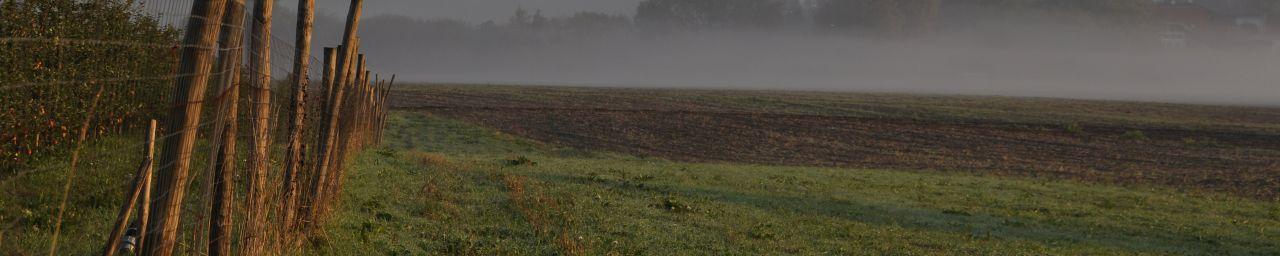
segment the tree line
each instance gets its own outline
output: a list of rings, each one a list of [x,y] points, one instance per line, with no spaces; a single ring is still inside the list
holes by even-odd
[[[1085,21],[1098,24],[1125,25],[1147,18],[1146,10],[1151,1],[1147,0],[902,0],[647,0],[640,3],[634,19],[637,25],[643,28],[661,30],[695,30],[720,28],[739,29],[769,29],[808,27],[829,31],[860,32],[883,35],[912,35],[928,32],[947,25],[955,25],[995,17],[1021,16],[1026,17],[1060,17],[1061,21],[1074,22]]]

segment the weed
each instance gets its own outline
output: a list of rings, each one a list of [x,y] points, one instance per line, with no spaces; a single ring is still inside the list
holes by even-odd
[[[694,207],[691,205],[677,198],[670,196],[664,198],[658,203],[653,205],[654,207],[666,210],[670,212],[681,213],[694,211]]]
[[[632,178],[632,180],[639,182],[650,181],[654,180],[656,178],[654,175],[648,174],[644,174]]]
[[[577,241],[569,235],[568,232],[562,231],[557,238],[556,243],[562,250],[565,255],[574,256],[587,255],[585,249],[579,241],[583,237],[577,237]]]
[[[377,233],[381,232],[382,228],[373,223],[369,222],[363,222],[359,231],[359,236],[362,242],[367,242],[370,240],[370,236]]]
[[[1112,200],[1108,198],[1103,198],[1096,203],[1097,206],[1107,210],[1113,209],[1119,206],[1117,203]]]
[[[1206,148],[1223,148],[1227,146],[1219,141],[1215,139],[1207,137],[1195,138],[1191,137],[1183,138],[1183,144],[1189,147]]]
[[[747,230],[747,235],[752,238],[766,240],[774,238],[778,236],[774,230],[775,228],[772,223],[765,223],[756,225]]]
[[[382,148],[384,149],[377,150],[376,153],[384,157],[386,157],[390,158],[395,157],[399,154],[398,150],[397,150],[393,148]]]
[[[603,183],[608,181],[610,180],[604,177],[599,173],[595,172],[591,172],[586,175],[586,176],[578,178],[581,180],[597,183]]]
[[[1080,134],[1084,132],[1084,129],[1080,124],[1076,123],[1072,123],[1067,125],[1066,124],[1065,131],[1072,134]]]
[[[446,165],[449,163],[448,158],[444,155],[439,153],[421,152],[414,151],[410,154],[413,159],[419,164],[423,166],[433,167]]]
[[[509,159],[505,161],[508,166],[536,166],[538,163],[524,156],[520,156],[513,159]]]
[[[1149,138],[1143,131],[1139,130],[1130,130],[1121,135],[1121,138],[1126,140],[1137,141],[1145,141],[1149,139]]]
[[[422,186],[421,192],[423,197],[427,198],[440,199],[442,194],[438,184],[435,182],[429,181]]]
[[[383,212],[377,212],[379,213],[375,214],[375,218],[379,220],[391,222],[395,221],[397,218],[393,215],[391,213]]]
[[[475,250],[476,242],[474,237],[468,236],[464,237],[459,235],[451,235],[445,238],[443,252],[445,252],[449,255],[476,255]],[[432,246],[425,244],[418,246],[426,250],[427,250]]]
[[[942,213],[947,215],[964,216],[972,216],[972,214],[963,210],[953,209],[946,209],[942,211]]]
[[[570,235],[574,229],[574,219],[570,212],[560,210],[560,203],[555,199],[535,190],[534,186],[528,183],[528,177],[509,175],[503,178],[504,183],[508,190],[512,206],[524,217],[533,228],[535,232],[547,239],[551,239],[560,248],[562,255],[586,255],[587,248],[578,241],[584,238],[578,236],[576,240]]]

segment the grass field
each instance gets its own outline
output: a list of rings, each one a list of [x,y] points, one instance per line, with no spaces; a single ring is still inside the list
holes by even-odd
[[[1280,200],[1275,200],[1280,146],[1276,138],[1280,110],[1268,108],[1004,98],[901,95],[513,87],[427,86],[400,91],[383,146],[357,155],[348,173],[340,208],[322,236],[309,242],[301,255],[1118,255],[1280,255]],[[109,137],[89,144],[73,184],[59,254],[93,255],[101,245],[139,159],[134,149],[141,135]],[[65,173],[59,156],[35,164],[50,169],[0,178],[0,255],[45,255]]]
[[[367,254],[410,255],[637,255],[725,254],[932,255],[941,254],[1054,255],[1105,254],[1272,255],[1280,252],[1280,204],[1217,194],[1191,195],[1153,186],[1125,188],[1041,179],[977,176],[952,173],[725,164],[694,164],[589,151],[544,144],[462,122],[421,113],[400,112],[391,120],[386,150],[363,154],[351,174],[338,220],[330,226],[328,238],[313,243],[314,253],[340,255]]]

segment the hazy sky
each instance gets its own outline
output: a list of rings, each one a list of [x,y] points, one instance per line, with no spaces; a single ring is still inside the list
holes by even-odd
[[[368,0],[364,2],[365,15],[399,14],[423,19],[450,18],[475,23],[479,23],[487,20],[504,21],[513,14],[514,10],[520,6],[530,10],[542,9],[547,16],[554,16],[574,13],[580,11],[592,11],[616,14],[632,14],[639,0]],[[332,16],[344,16],[349,5],[350,0],[316,0],[319,13]],[[297,5],[297,0],[278,0],[281,5],[290,9],[295,9]]]

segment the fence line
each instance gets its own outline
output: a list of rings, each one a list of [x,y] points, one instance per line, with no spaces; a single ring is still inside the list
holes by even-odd
[[[262,155],[286,164],[266,166],[272,169],[287,168],[291,174],[271,171],[259,177],[266,185],[254,194],[285,206],[260,208],[258,216],[271,216],[259,222],[239,217],[232,222],[234,230],[244,233],[246,225],[258,225],[264,240],[245,251],[278,253],[296,248],[298,241],[317,232],[338,199],[347,158],[372,145],[385,113],[380,110],[387,94],[360,53],[357,38],[362,0],[352,0],[345,37],[334,59],[322,59],[307,52],[299,52],[298,45],[310,46],[309,38],[296,40],[264,35],[221,43],[197,42],[153,42],[124,39],[72,38],[53,36],[1,37],[0,45],[51,44],[51,54],[62,54],[72,47],[132,47],[127,51],[207,52],[206,66],[178,71],[178,64],[166,75],[142,75],[151,71],[111,73],[111,77],[75,77],[71,79],[50,78],[46,81],[0,81],[0,93],[19,90],[36,92],[64,85],[93,85],[108,91],[122,91],[156,87],[148,84],[177,83],[197,78],[206,79],[204,87],[215,86],[221,88],[190,93],[194,98],[167,101],[168,111],[199,108],[199,112],[226,106],[243,104],[255,114],[231,119],[201,117],[186,125],[174,125],[183,120],[174,116],[158,119],[171,129],[153,137],[169,152],[178,140],[192,138],[210,143],[176,152],[177,158],[160,157],[145,164],[156,169],[156,187],[141,193],[126,193],[122,203],[136,202],[143,193],[158,200],[142,207],[154,215],[146,216],[156,221],[176,212],[185,218],[172,220],[168,229],[153,220],[135,236],[142,246],[159,250],[140,250],[138,255],[170,255],[175,248],[170,238],[181,239],[191,246],[182,248],[187,254],[204,255],[214,248],[206,247],[206,229],[212,207],[199,205],[204,202],[216,202],[212,191],[191,188],[197,184],[209,186],[215,159],[212,153],[204,167],[189,168],[197,172],[180,178],[164,179],[167,171],[191,164],[191,157],[226,146],[215,138],[225,126],[214,124],[241,119],[261,121],[248,127],[265,133],[268,140],[246,133],[237,133],[230,142],[245,141],[267,145],[287,138],[289,142],[271,147],[287,153]],[[67,168],[56,224],[48,246],[50,255],[67,250],[58,241],[65,212],[90,211],[67,203],[79,181],[74,174],[77,162],[97,162],[116,159],[132,160],[148,142],[110,144],[111,150],[81,153],[76,149],[69,163],[59,162],[18,170],[0,180],[0,189],[26,179],[55,177],[34,174]],[[244,31],[249,25],[224,20],[224,15],[179,14],[195,6],[221,9],[229,0],[142,0],[133,2],[135,15],[145,16],[161,26],[172,28],[203,23],[208,32]],[[241,82],[237,71],[251,68],[254,61],[265,64],[244,74],[251,77],[262,75],[261,86],[252,86],[254,78]],[[165,199],[183,197],[181,204],[201,202],[193,206],[158,210]],[[225,60],[245,49],[247,59],[224,67],[210,63]],[[137,217],[125,205],[112,223],[124,224]],[[78,143],[77,148],[93,145],[95,137],[109,135],[95,125],[95,133]],[[0,228],[0,236],[18,228],[18,219]],[[92,103],[84,123],[97,122]],[[83,95],[73,92],[64,96],[73,102],[83,100]],[[173,64],[178,63],[175,55],[154,55]],[[91,172],[115,171],[116,166],[94,167]],[[252,49],[247,45],[272,44],[271,50]],[[178,94],[187,93],[178,86],[169,89]],[[313,5],[312,0],[300,0],[300,5]],[[243,90],[251,97],[237,97]],[[59,58],[63,55],[50,55],[41,58]],[[297,70],[299,63],[307,68],[303,71]],[[72,218],[83,218],[81,214],[71,214]],[[198,28],[186,28],[190,34]],[[123,113],[134,119],[135,113]],[[308,24],[298,29],[311,29]],[[317,179],[317,174],[329,177]]]

